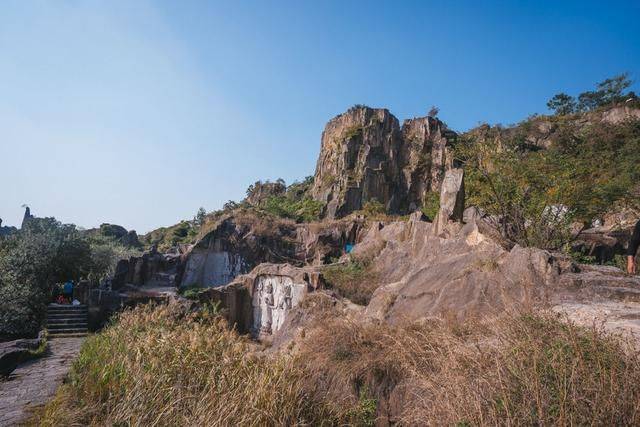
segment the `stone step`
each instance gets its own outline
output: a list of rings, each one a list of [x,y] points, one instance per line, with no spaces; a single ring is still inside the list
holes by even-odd
[[[82,328],[86,329],[87,327],[87,322],[85,321],[86,322],[64,323],[48,323],[47,325],[47,329],[52,330],[57,329],[78,328]]]
[[[51,305],[47,306],[47,310],[49,311],[68,310],[80,310],[87,309],[87,305],[73,305],[70,304],[66,305],[57,305],[53,306]]]
[[[46,318],[52,320],[57,319],[83,319],[87,318],[87,313],[64,313],[62,314],[48,314]]]
[[[49,336],[49,339],[65,338],[74,337],[83,337],[88,335],[88,333],[86,332],[79,332],[77,333],[59,333],[53,334]]]
[[[75,316],[73,317],[51,317],[47,318],[47,322],[48,324],[59,323],[82,323],[87,321],[87,316]]]
[[[47,310],[47,314],[53,315],[56,314],[86,314],[88,310],[84,309],[80,309],[76,310],[70,309],[65,309],[63,310]]]
[[[50,336],[51,335],[55,335],[57,336],[61,334],[80,333],[86,334],[88,332],[87,328],[66,328],[64,329],[56,329],[48,331]]]

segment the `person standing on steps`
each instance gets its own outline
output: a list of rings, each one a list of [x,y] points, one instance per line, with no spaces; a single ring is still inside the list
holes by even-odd
[[[635,259],[638,249],[640,246],[640,220],[636,223],[627,251],[627,272],[630,274],[635,274],[637,266],[636,265]]]
[[[66,300],[70,303],[72,302],[73,294],[73,282],[72,280],[68,280],[68,281],[64,283],[63,289],[63,293]]]

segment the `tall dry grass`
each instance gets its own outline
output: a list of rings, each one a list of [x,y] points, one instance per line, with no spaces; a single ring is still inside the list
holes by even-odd
[[[72,369],[71,381],[33,422],[43,425],[365,425],[393,423],[412,425],[640,425],[640,356],[620,339],[596,329],[582,329],[551,314],[525,314],[482,323],[445,324],[439,321],[394,326],[351,321],[341,318],[327,319],[306,331],[293,356],[267,355],[249,341],[233,332],[215,313],[185,314],[167,306],[138,308],[120,315],[119,321],[98,335],[88,339]]]
[[[282,425],[305,424],[318,419],[333,423],[332,415],[325,410],[321,402],[312,402],[302,387],[302,371],[283,358],[258,357],[249,341],[230,330],[221,318],[209,314],[185,315],[167,306],[152,307],[146,306],[121,314],[117,323],[86,341],[72,369],[71,383],[65,386],[34,422],[41,425],[129,425],[138,426],[169,425],[193,426],[200,425]]]
[[[395,326],[357,323],[339,319],[315,329],[308,334],[299,357],[306,365],[308,387],[327,400],[327,404],[341,408],[351,406],[362,400],[363,394],[377,402],[376,420],[412,425],[640,425],[640,358],[638,352],[618,337],[610,336],[599,330],[580,328],[552,314],[523,314],[491,322],[445,325],[441,322]]]

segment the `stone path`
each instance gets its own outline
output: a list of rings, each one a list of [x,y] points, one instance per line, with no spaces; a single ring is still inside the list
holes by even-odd
[[[41,358],[29,361],[19,366],[8,379],[0,382],[0,427],[17,425],[25,421],[29,414],[29,408],[35,406],[42,405],[52,398],[57,388],[61,383],[71,367],[71,363],[77,355],[84,338],[77,337],[49,339],[49,353]]]

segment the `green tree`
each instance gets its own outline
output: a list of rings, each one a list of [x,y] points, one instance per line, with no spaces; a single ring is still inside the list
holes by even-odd
[[[574,113],[576,110],[576,102],[574,98],[564,93],[557,94],[547,102],[547,106],[549,109],[554,111],[556,115],[565,115]]]
[[[625,97],[624,91],[630,87],[633,83],[629,78],[629,73],[623,73],[598,83],[598,91],[602,93],[602,102],[605,104],[610,104],[623,101]]]
[[[92,269],[91,251],[88,239],[73,225],[61,224],[53,218],[32,218],[19,232],[3,240],[0,245],[0,336],[15,336],[28,335],[36,333],[43,319],[45,306],[55,285],[66,280],[87,277]]]
[[[206,211],[203,207],[200,207],[197,212],[194,218],[194,224],[198,227],[202,226],[204,223],[206,219],[207,212]]]

